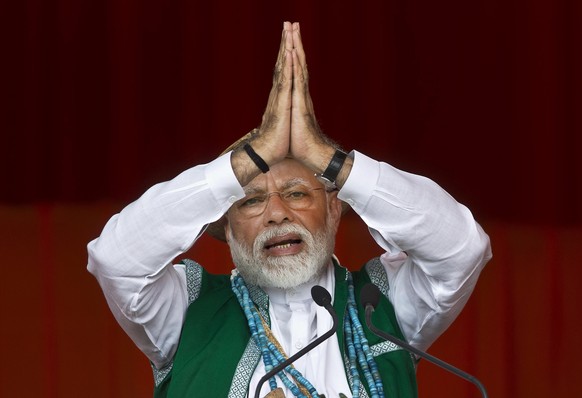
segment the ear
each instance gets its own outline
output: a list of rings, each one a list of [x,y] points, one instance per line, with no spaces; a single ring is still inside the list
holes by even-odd
[[[342,202],[337,196],[339,191],[333,191],[328,193],[329,197],[329,204],[328,206],[332,219],[336,225],[339,225],[342,216],[343,210]]]
[[[231,238],[231,229],[229,225],[229,221],[227,215],[223,216],[222,227],[224,230],[224,231],[225,240],[228,244]]]

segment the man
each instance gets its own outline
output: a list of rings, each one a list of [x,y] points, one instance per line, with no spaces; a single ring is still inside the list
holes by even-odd
[[[488,237],[465,208],[429,179],[403,172],[353,150],[347,157],[317,126],[308,86],[308,73],[298,23],[285,22],[270,95],[260,127],[236,142],[214,161],[188,169],[172,180],[153,187],[108,222],[100,237],[89,243],[89,270],[98,279],[115,318],[153,364],[157,397],[252,397],[264,373],[331,328],[332,316],[312,301],[310,288],[318,283],[330,292],[340,323],[337,334],[294,363],[293,368],[261,385],[260,397],[281,392],[286,396],[367,396],[416,397],[415,361],[405,350],[382,341],[367,330],[358,296],[363,285],[372,281],[384,294],[373,318],[381,328],[424,350],[452,323],[467,301],[482,269],[491,256]],[[333,255],[336,231],[347,203],[366,222],[374,239],[386,251],[357,272],[348,272]],[[211,275],[191,259],[173,265],[174,258],[188,250],[205,230],[228,243],[235,267],[232,275]]]

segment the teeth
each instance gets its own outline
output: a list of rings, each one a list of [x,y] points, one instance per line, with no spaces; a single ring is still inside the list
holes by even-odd
[[[301,242],[298,240],[285,240],[287,241],[282,241],[278,243],[275,243],[265,246],[266,249],[276,248],[280,248],[284,249],[289,248],[294,245],[298,244]]]

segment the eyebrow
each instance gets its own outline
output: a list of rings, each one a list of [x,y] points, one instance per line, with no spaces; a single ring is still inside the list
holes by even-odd
[[[307,187],[311,187],[309,183],[305,179],[297,177],[298,178],[293,178],[286,181],[277,189],[283,191],[296,186],[300,185],[304,185]],[[245,186],[244,189],[245,195],[250,195],[258,193],[266,193],[265,189],[257,186]]]

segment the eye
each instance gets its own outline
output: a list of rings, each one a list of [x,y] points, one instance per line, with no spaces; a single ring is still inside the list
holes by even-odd
[[[261,204],[265,201],[266,195],[253,195],[255,196],[248,197],[242,200],[242,201],[239,206],[240,207],[251,207],[256,206]]]
[[[310,195],[307,191],[299,189],[293,189],[295,190],[285,192],[284,195],[285,199],[291,201],[296,201],[304,199]]]

